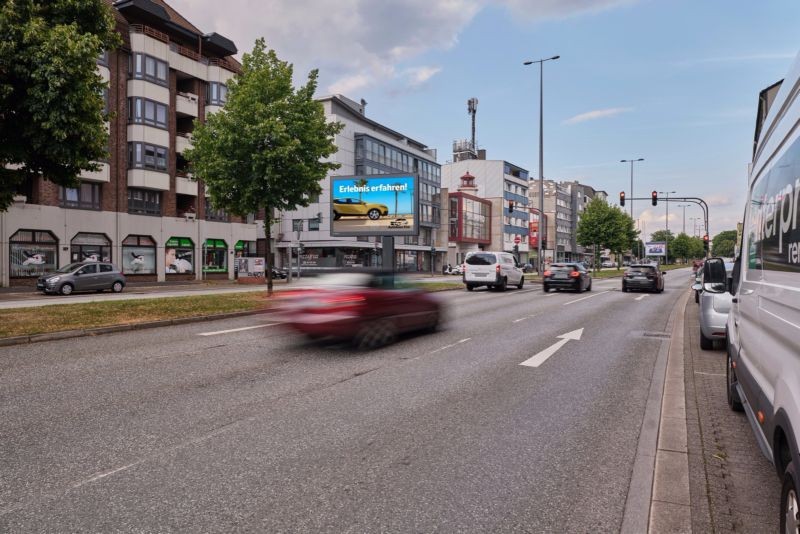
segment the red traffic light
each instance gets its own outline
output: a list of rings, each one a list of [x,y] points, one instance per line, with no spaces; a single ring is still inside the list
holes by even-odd
[[[656,191],[652,191],[651,195],[652,197],[652,205],[655,206],[657,205],[658,201],[658,192]]]
[[[708,234],[705,234],[703,238],[704,241],[707,242],[709,241],[709,237]]]
[[[620,206],[625,206],[625,192],[623,191],[621,192],[620,193]]]

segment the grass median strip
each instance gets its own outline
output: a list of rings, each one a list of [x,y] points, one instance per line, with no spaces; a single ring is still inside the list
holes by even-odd
[[[0,338],[111,326],[141,323],[155,321],[245,311],[255,311],[265,308],[268,304],[264,293],[256,292],[220,294],[151,299],[143,299],[58,305],[0,310]]]

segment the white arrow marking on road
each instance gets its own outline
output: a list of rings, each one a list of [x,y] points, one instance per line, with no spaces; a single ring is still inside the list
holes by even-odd
[[[636,301],[640,301],[645,298],[650,296],[647,294],[643,294],[635,299]]]
[[[270,323],[272,324],[267,324],[252,326],[238,328],[226,330],[210,332],[199,333],[196,335],[205,336],[219,335],[221,334],[237,332],[267,327],[274,326],[280,323]]]
[[[520,364],[520,365],[532,367],[537,367],[543,364],[548,358],[554,354],[564,345],[570,340],[580,340],[584,328],[581,328],[557,337],[561,340],[551,346],[525,361]]]

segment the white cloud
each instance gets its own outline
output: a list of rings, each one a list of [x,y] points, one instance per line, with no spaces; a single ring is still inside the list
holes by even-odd
[[[577,115],[565,120],[564,123],[570,125],[597,119],[613,117],[623,113],[633,111],[633,108],[609,108],[605,109],[595,110]]]
[[[491,4],[504,6],[519,18],[530,21],[573,16],[633,3],[639,0],[227,0],[221,10],[219,0],[167,0],[169,4],[204,32],[218,32],[234,41],[241,53],[251,50],[256,38],[263,36],[268,46],[275,49],[281,58],[295,65],[296,82],[301,84],[310,68],[319,68],[321,92],[354,92],[383,83],[406,83],[408,89],[418,87],[438,72],[436,67],[408,65],[428,51],[447,49],[457,44],[462,31],[483,8]]]

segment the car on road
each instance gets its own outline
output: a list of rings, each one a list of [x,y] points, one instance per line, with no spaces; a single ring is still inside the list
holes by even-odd
[[[692,288],[694,291],[695,303],[699,304],[700,300],[700,294],[702,291],[702,270],[698,270],[694,275],[694,282]]]
[[[587,291],[591,291],[592,285],[592,279],[588,270],[584,267],[582,263],[553,263],[543,274],[543,291],[546,293],[553,289],[559,290],[566,289],[572,290],[578,292]]]
[[[443,321],[444,308],[440,301],[433,294],[414,288],[402,287],[402,283],[390,272],[355,271],[326,274],[318,277],[308,286],[281,293],[277,299],[275,318],[287,327],[312,339],[331,339],[350,342],[359,349],[372,349],[391,343],[402,333],[421,330],[435,331]]]
[[[726,325],[733,298],[728,290],[732,281],[733,263],[727,262],[721,263],[713,262],[706,264],[701,272],[702,282],[693,286],[696,292],[699,291],[699,299],[700,345],[702,350],[713,350],[715,340],[726,340]],[[723,267],[725,268],[724,281],[712,281],[711,269],[718,269]],[[722,279],[724,275],[720,274],[718,278]]]
[[[627,292],[633,290],[644,290],[659,293],[664,290],[664,279],[665,271],[660,271],[657,265],[647,264],[635,264],[628,267],[625,272],[622,279],[622,291]]]
[[[275,279],[285,279],[289,276],[286,270],[276,268],[272,268],[272,278]]]
[[[517,262],[513,254],[505,252],[482,251],[468,252],[464,260],[462,277],[467,290],[471,291],[477,287],[486,286],[490,289],[495,289],[499,291],[505,291],[508,285],[513,285],[520,289],[524,287],[524,274],[522,268]]]
[[[603,261],[601,264],[601,268],[613,268],[617,267],[617,263],[613,261]]]
[[[344,216],[366,216],[371,220],[378,220],[383,216],[387,216],[389,212],[388,208],[385,204],[370,203],[354,198],[338,198],[333,200],[333,218],[337,220]]]
[[[112,264],[107,262],[79,262],[69,264],[51,273],[40,276],[36,283],[36,289],[47,294],[56,294],[69,295],[74,292],[93,291],[101,292],[108,290],[118,293],[122,291],[126,284],[126,279],[123,273]]]

